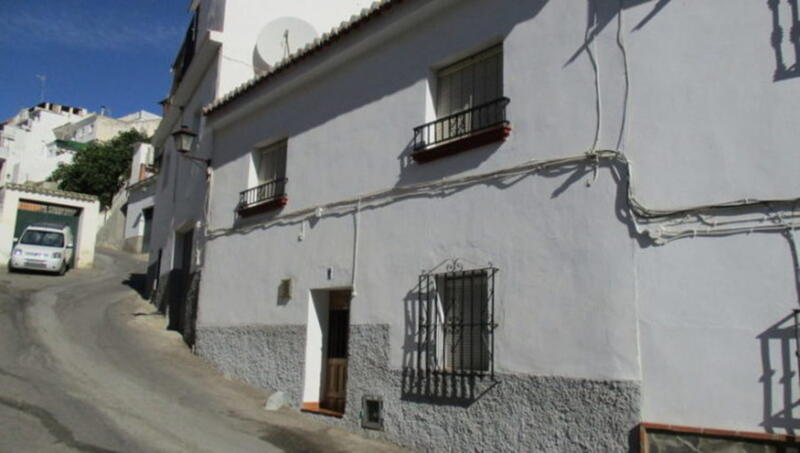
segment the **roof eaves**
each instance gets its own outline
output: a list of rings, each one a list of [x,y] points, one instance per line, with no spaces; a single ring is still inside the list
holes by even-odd
[[[403,1],[404,0],[377,0],[368,8],[362,9],[359,14],[351,16],[349,20],[341,22],[340,25],[318,37],[279,62],[270,70],[262,74],[257,75],[203,108],[203,114],[207,116],[245,94],[254,87],[286,70],[297,63],[327,47],[362,25]]]
[[[5,188],[9,190],[21,191],[65,198],[69,198],[86,201],[97,201],[98,197],[94,195],[85,194],[54,189],[48,189],[28,184],[20,184],[6,183]]]

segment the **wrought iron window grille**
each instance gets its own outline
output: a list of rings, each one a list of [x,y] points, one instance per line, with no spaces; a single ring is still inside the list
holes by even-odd
[[[414,128],[413,150],[417,151],[453,140],[468,136],[489,129],[502,126],[506,128],[509,124],[506,117],[506,107],[511,100],[506,97],[502,97],[480,105],[451,114]]]
[[[798,370],[800,370],[800,309],[796,309],[793,311],[794,323],[794,327],[795,347],[796,345],[795,353],[797,362]],[[798,384],[800,384],[800,372],[798,372]]]
[[[280,199],[286,196],[285,189],[288,178],[281,178],[272,180],[247,190],[240,192],[239,203],[236,209],[242,210],[264,203]]]
[[[494,316],[495,294],[495,277],[498,269],[490,265],[483,268],[464,270],[463,265],[459,260],[447,262],[444,273],[433,270],[422,273],[419,278],[417,315],[417,351],[415,364],[417,371],[426,374],[442,374],[454,376],[489,376],[494,379],[494,331],[497,327]]]

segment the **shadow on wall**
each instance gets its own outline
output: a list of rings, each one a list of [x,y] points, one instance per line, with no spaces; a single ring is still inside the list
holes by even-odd
[[[404,300],[405,326],[403,350],[403,365],[401,395],[401,400],[429,404],[468,407],[492,391],[500,382],[493,377],[470,374],[444,373],[419,363],[421,349],[434,347],[435,339],[423,339],[421,345],[418,329],[419,312],[421,305],[419,298],[419,285],[408,292]]]
[[[773,78],[775,82],[793,78],[800,76],[800,24],[798,8],[798,0],[767,0],[767,5],[771,11],[772,23],[772,31],[770,39],[775,58],[775,70]],[[792,53],[793,64],[787,66],[787,53]],[[788,24],[788,37],[784,38],[784,31],[781,24]],[[788,52],[784,52],[784,44],[787,48]]]
[[[770,9],[772,24],[772,32],[770,36],[770,42],[773,49],[775,61],[775,67],[773,78],[774,82],[800,77],[800,8],[797,0],[766,0],[765,4]],[[571,64],[581,54],[586,51],[595,38],[620,14],[622,10],[638,6],[647,3],[654,3],[649,13],[629,31],[636,32],[646,25],[673,0],[619,0],[619,2],[599,0],[588,0],[586,33],[584,42],[568,60],[566,65]]]
[[[412,140],[397,158],[400,163],[400,176],[395,186],[399,186],[437,180],[477,168],[501,147],[502,142],[483,146],[468,150],[460,153],[457,159],[439,159],[423,164],[415,163],[412,157],[414,151]]]
[[[616,1],[598,0],[588,0],[587,7],[587,24],[584,42],[568,60],[565,66],[569,65],[577,59],[582,53],[586,51],[597,36],[616,18],[621,14],[622,10],[638,6],[645,3],[655,2],[652,10],[640,21],[635,25],[631,31],[637,31],[641,29],[646,25],[672,1],[670,0],[620,0]]]
[[[762,368],[762,375],[760,379],[763,391],[763,421],[761,425],[770,433],[795,435],[800,429],[800,399],[796,398],[800,391],[800,377],[798,377],[798,362],[797,325],[797,320],[794,313],[786,316],[757,336],[761,346]]]
[[[167,317],[168,321],[167,329],[179,332],[188,346],[193,346],[195,341],[198,297],[201,272],[184,273],[181,269],[174,269],[158,277],[156,288],[152,298],[152,302],[160,313],[164,313]]]

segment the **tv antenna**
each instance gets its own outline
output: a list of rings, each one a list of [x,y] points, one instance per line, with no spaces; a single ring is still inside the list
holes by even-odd
[[[291,52],[290,53],[289,34],[289,29],[286,29],[283,34],[283,39],[282,43],[284,47],[284,59],[288,58]]]
[[[47,77],[44,75],[36,74],[35,77],[40,80],[40,103],[44,102],[44,98],[46,81]]]

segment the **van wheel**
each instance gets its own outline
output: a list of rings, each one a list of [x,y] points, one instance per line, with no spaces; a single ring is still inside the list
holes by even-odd
[[[9,259],[9,262],[7,268],[8,273],[14,273],[16,271],[13,266]]]
[[[62,261],[62,263],[61,267],[58,272],[58,275],[63,276],[67,271],[67,263]]]

